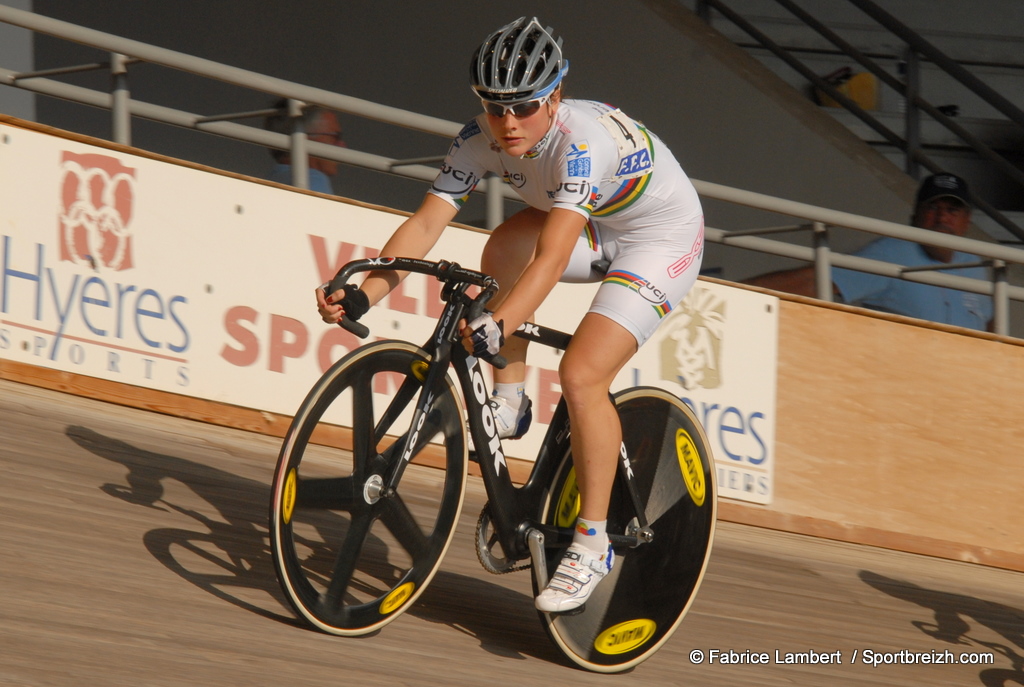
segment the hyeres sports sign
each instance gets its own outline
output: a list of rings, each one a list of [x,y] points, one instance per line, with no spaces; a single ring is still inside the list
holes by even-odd
[[[361,342],[340,328],[324,326],[316,312],[313,291],[348,260],[374,256],[404,216],[279,189],[109,150],[0,124],[0,358],[290,416],[321,372]],[[620,376],[616,389],[638,383],[663,386],[690,403],[703,421],[717,456],[720,495],[763,503],[772,500],[777,303],[774,298],[701,281]],[[414,274],[364,318],[375,338],[399,338],[418,343],[426,340],[440,311],[439,284]],[[558,354],[533,346],[527,381],[539,424],[522,440],[504,445],[508,456],[532,458],[558,400]],[[538,314],[538,320],[571,331],[585,312],[595,285],[560,285]],[[430,257],[477,267],[485,234],[450,228]]]

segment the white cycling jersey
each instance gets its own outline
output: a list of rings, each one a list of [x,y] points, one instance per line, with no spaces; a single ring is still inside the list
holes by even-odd
[[[561,102],[549,132],[533,149],[519,159],[505,153],[491,135],[484,113],[470,122],[456,136],[430,192],[459,208],[486,173],[500,174],[530,206],[545,211],[563,207],[589,218],[562,281],[604,281],[590,310],[607,315],[630,330],[642,345],[663,318],[680,302],[696,279],[703,250],[703,214],[697,193],[669,149],[657,137],[616,108],[592,101],[569,100]],[[596,259],[611,261],[607,274],[600,274],[591,268]]]

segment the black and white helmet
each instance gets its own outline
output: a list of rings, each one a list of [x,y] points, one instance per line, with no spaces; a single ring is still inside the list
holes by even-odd
[[[522,17],[490,34],[474,54],[471,65],[473,90],[483,99],[498,102],[511,103],[539,98],[552,93],[568,69],[568,60],[563,58],[561,47],[562,39],[553,37],[551,27],[544,28],[535,18]]]

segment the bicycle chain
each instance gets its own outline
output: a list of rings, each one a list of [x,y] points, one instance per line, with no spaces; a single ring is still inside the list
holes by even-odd
[[[517,566],[515,561],[510,561],[506,558],[498,558],[492,553],[491,542],[491,536],[494,532],[491,528],[491,518],[488,505],[486,503],[479,516],[476,529],[475,546],[478,559],[484,569],[490,573],[500,575],[530,569],[533,564],[527,563]]]

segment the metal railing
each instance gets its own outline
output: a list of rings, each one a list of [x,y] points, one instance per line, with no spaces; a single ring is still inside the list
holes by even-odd
[[[1024,172],[921,95],[920,60],[926,59],[965,87],[1024,131],[1024,112],[939,49],[870,0],[846,0],[905,44],[905,75],[903,81],[866,54],[845,40],[791,0],[774,0],[781,6],[847,56],[861,65],[884,85],[894,90],[905,102],[903,135],[896,133],[797,58],[792,51],[777,43],[721,0],[696,0],[696,13],[710,23],[712,8],[797,72],[812,85],[829,96],[891,145],[903,152],[907,173],[916,179],[922,166],[933,173],[947,171],[924,152],[921,140],[921,113],[927,115],[962,141],[980,157],[1024,190]],[[1024,230],[985,200],[974,195],[974,205],[1017,238],[1024,240]]]
[[[293,180],[298,187],[308,188],[308,159],[310,155],[364,168],[419,180],[434,180],[436,169],[420,164],[422,160],[399,160],[308,140],[302,127],[302,110],[314,105],[450,139],[462,128],[456,123],[300,84],[102,32],[0,4],[0,21],[102,50],[110,54],[109,61],[34,72],[15,72],[0,68],[0,83],[39,93],[111,110],[114,142],[131,145],[130,117],[134,116],[227,137],[289,152],[293,162]],[[268,114],[266,110],[222,114],[205,116],[141,102],[130,97],[127,67],[136,62],[145,62],[184,71],[202,77],[288,99],[288,114],[295,124],[292,135],[262,130],[232,121]],[[112,75],[111,93],[93,91],[46,77],[106,68]],[[502,197],[519,200],[512,191],[489,179],[482,190],[489,194],[487,226],[496,226],[501,220],[496,215]]]
[[[1024,287],[1010,285],[1007,280],[1007,265],[1024,263],[1024,250],[998,244],[944,234],[928,230],[782,199],[702,181],[694,180],[695,187],[702,196],[798,218],[809,224],[732,232],[707,228],[707,239],[712,242],[810,262],[815,268],[817,298],[831,302],[833,292],[831,274],[832,266],[986,295],[993,299],[993,332],[1009,335],[1009,300],[1024,301]],[[924,271],[896,264],[832,252],[828,245],[828,227],[842,227],[884,236],[971,253],[980,257],[991,269],[991,281],[985,281],[943,273],[939,270]],[[759,234],[807,229],[814,230],[815,245],[811,247],[799,246],[765,238]],[[963,265],[950,264],[949,268],[957,268]]]
[[[303,106],[312,104],[448,138],[460,131],[462,125],[298,84],[160,48],[0,5],[0,21],[57,37],[78,42],[112,53],[109,62],[22,74],[0,68],[0,83],[38,93],[110,110],[115,141],[130,145],[130,118],[134,116],[272,148],[291,151],[294,157],[313,155],[354,166],[429,182],[436,176],[436,169],[423,165],[424,159],[399,160],[307,140],[300,125],[291,136],[233,122],[238,119],[266,115],[266,110],[203,116],[132,99],[128,88],[127,67],[136,61],[145,61],[289,99],[290,114],[297,119]],[[714,243],[815,263],[819,298],[832,300],[830,269],[835,266],[987,295],[994,301],[994,332],[1009,335],[1009,300],[1024,302],[1024,287],[1012,286],[1005,281],[1007,264],[1024,265],[1024,250],[944,234],[791,201],[693,179],[700,196],[797,218],[803,225],[781,228],[787,231],[806,225],[815,228],[816,247],[805,247],[759,236],[779,229],[736,231],[706,228],[706,239]],[[910,270],[899,265],[830,252],[827,241],[828,227],[840,227],[977,254],[993,268],[991,282],[930,271]],[[47,77],[90,69],[109,69],[112,75],[112,92],[106,93],[61,82]],[[503,198],[520,199],[498,176],[487,179],[489,226],[500,221]]]

